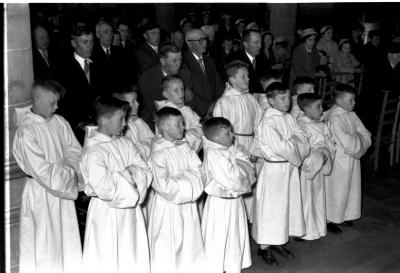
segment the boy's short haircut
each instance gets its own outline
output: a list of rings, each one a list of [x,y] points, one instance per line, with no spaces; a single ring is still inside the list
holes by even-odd
[[[287,91],[288,93],[288,87],[284,84],[280,82],[272,82],[266,89],[266,94],[267,98],[273,98],[278,94],[285,94]]]
[[[297,103],[299,107],[303,112],[304,110],[304,108],[315,102],[319,100],[322,100],[322,97],[319,95],[315,93],[305,93],[297,96]]]
[[[93,33],[90,28],[85,25],[86,26],[75,26],[72,28],[71,35],[71,39],[75,40],[79,37],[84,35],[88,35],[93,34]]]
[[[268,81],[274,79],[281,79],[282,77],[282,71],[277,69],[270,69],[267,74],[263,75],[260,80],[260,82]]]
[[[333,95],[335,99],[341,96],[345,93],[354,94],[352,95],[357,95],[357,90],[353,87],[347,84],[339,84],[335,87]]]
[[[242,61],[238,60],[235,60],[229,63],[225,66],[225,72],[227,79],[235,75],[240,68],[244,68],[248,69],[248,64]]]
[[[102,96],[98,96],[94,103],[95,117],[96,121],[97,121],[102,117],[104,116],[109,117],[113,115],[116,111],[121,110],[125,112],[126,112],[129,107],[129,103],[125,101],[120,100],[110,95],[106,95]]]
[[[115,97],[116,96],[120,96],[126,94],[133,93],[138,93],[138,87],[135,85],[131,86],[120,86],[114,87],[111,91],[111,95]]]
[[[305,76],[300,76],[296,78],[295,79],[293,83],[293,86],[296,87],[298,85],[302,84],[306,84],[315,85],[315,80],[309,77]]]
[[[178,53],[181,51],[174,45],[164,45],[159,51],[159,58],[162,59],[168,58],[168,54],[171,53]]]
[[[209,140],[213,141],[221,128],[232,129],[233,129],[233,127],[229,120],[225,118],[221,117],[213,117],[206,121],[203,127],[203,130],[205,137]]]
[[[49,91],[60,96],[60,98],[64,96],[66,91],[64,87],[59,83],[56,81],[46,78],[39,78],[35,80],[32,86],[32,90],[39,87],[47,91]]]
[[[167,89],[170,83],[171,82],[175,81],[179,81],[183,83],[183,81],[179,76],[173,75],[168,75],[164,77],[163,77],[161,81],[160,87],[162,92]]]
[[[163,107],[163,108],[157,111],[155,115],[155,119],[157,128],[160,129],[160,125],[166,120],[172,116],[176,117],[179,116],[183,117],[182,113],[177,109],[176,108],[168,107]]]

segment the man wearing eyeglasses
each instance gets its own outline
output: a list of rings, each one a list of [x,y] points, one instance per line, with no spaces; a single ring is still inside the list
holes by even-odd
[[[183,53],[183,67],[190,71],[192,77],[194,98],[193,101],[193,110],[197,112],[198,115],[204,119],[211,115],[216,100],[222,95],[224,88],[224,84],[217,70],[213,60],[208,56],[204,54],[207,48],[207,39],[204,33],[201,29],[192,29],[187,32],[185,36],[185,40],[189,49]]]

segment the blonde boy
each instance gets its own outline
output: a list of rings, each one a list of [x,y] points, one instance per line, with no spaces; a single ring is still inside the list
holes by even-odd
[[[340,84],[335,89],[334,93],[335,103],[324,115],[324,119],[328,121],[328,125],[333,135],[336,149],[336,154],[331,175],[326,180],[326,199],[328,226],[328,230],[332,230],[337,233],[341,231],[335,224],[340,224],[350,226],[354,225],[352,221],[361,217],[361,172],[360,159],[371,145],[371,135],[353,110],[355,103],[356,90],[351,86],[344,84]]]
[[[178,76],[167,76],[162,79],[161,86],[162,95],[167,99],[160,101],[155,101],[156,109],[159,110],[165,107],[170,107],[178,109],[182,114],[184,118],[185,133],[185,137],[189,144],[192,149],[197,152],[200,150],[202,141],[202,126],[200,122],[200,117],[188,106],[184,105],[185,95],[184,87],[183,82]]]
[[[293,257],[292,253],[283,246],[288,242],[289,236],[303,236],[305,231],[300,188],[299,172],[298,168],[310,151],[306,136],[298,127],[297,123],[291,115],[287,113],[290,106],[290,92],[282,83],[276,82],[267,87],[266,94],[271,107],[265,111],[257,132],[261,151],[266,162],[263,165],[256,184],[253,211],[253,217],[252,234],[254,239],[259,246],[258,255],[262,255],[265,262],[270,265],[279,264],[271,251],[274,250],[284,257],[288,258]]]
[[[311,148],[311,153],[304,161],[301,167],[301,173],[300,177],[304,216],[305,218],[306,234],[301,238],[307,240],[314,240],[326,235],[326,205],[325,184],[326,176],[330,174],[332,167],[335,150],[333,138],[327,125],[321,121],[322,113],[322,99],[318,94],[310,93],[305,93],[297,96],[298,107],[305,113],[298,120],[299,127],[303,130],[306,135]]]
[[[84,179],[86,195],[91,196],[86,223],[85,236],[82,264],[82,272],[128,272],[132,270],[139,272],[150,272],[150,267],[145,222],[140,205],[145,199],[147,190],[151,183],[152,177],[151,172],[138,150],[131,140],[121,135],[125,125],[126,112],[128,104],[110,96],[106,96],[96,99],[95,106],[97,128],[89,132],[85,141],[85,146],[80,161],[80,168]]]
[[[156,113],[156,124],[160,133],[152,143],[151,152],[148,162],[154,175],[152,186],[155,192],[149,215],[148,234],[150,249],[152,273],[177,272],[204,272],[204,250],[201,232],[200,221],[196,202],[204,190],[205,177],[201,168],[201,162],[194,150],[189,147],[187,141],[181,141],[184,137],[184,120],[180,111],[170,107],[164,107]]]
[[[299,77],[298,77],[294,80],[293,87],[294,94],[292,97],[292,104],[290,112],[291,114],[296,120],[304,115],[304,113],[299,107],[297,104],[297,96],[301,94],[310,93],[314,93],[314,80],[311,78],[303,76]]]
[[[254,169],[248,157],[238,150],[233,144],[233,130],[232,126],[228,120],[220,117],[208,119],[204,126],[204,133],[206,138],[203,142],[204,156],[203,169],[207,179],[205,191],[208,195],[204,209],[202,221],[202,230],[207,268],[207,272],[214,273],[228,272],[226,273],[241,272],[241,268],[246,268],[251,266],[251,255],[246,213],[242,195],[251,191],[251,186],[255,181]]]

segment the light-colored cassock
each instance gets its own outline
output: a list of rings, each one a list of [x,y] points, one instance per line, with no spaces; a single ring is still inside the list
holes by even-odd
[[[252,236],[258,244],[281,245],[287,243],[289,235],[298,236],[303,236],[305,232],[301,195],[299,172],[298,168],[302,163],[305,157],[309,155],[310,151],[306,136],[299,128],[297,123],[291,115],[272,108],[265,111],[257,132],[261,150],[266,161],[263,166],[256,185],[253,209],[253,215]]]
[[[202,221],[202,230],[205,252],[208,273],[236,272],[240,273],[242,268],[246,268],[251,266],[251,258],[249,237],[246,213],[242,196],[241,195],[251,191],[251,186],[255,181],[255,176],[253,166],[247,157],[234,146],[228,148],[217,143],[208,140],[204,138],[203,143],[204,154],[203,169],[207,179],[205,191],[208,195],[204,209]]]
[[[47,119],[33,113],[29,110],[25,112],[25,116],[18,122],[12,152],[19,166],[27,175],[33,177],[27,179],[22,195],[20,226],[20,251],[19,272],[23,273],[28,272],[75,273],[79,268],[82,255],[80,238],[74,201],[78,196],[77,179],[78,161],[82,148],[76,139],[68,122],[60,116],[54,115]]]
[[[152,144],[151,153],[148,161],[154,176],[152,186],[155,191],[155,195],[153,199],[149,216],[148,233],[151,257],[151,269],[152,273],[174,272],[178,273],[197,272],[204,272],[204,250],[200,222],[196,201],[202,193],[204,188],[205,177],[201,168],[201,162],[194,150],[190,148],[186,141],[170,142],[158,135]]]
[[[151,142],[154,136],[154,134],[148,125],[141,118],[137,117],[136,119],[130,118],[127,124],[128,129],[125,134],[125,136],[133,141],[133,142],[139,150],[142,156],[146,161],[150,153],[150,150]]]
[[[82,272],[150,272],[149,251],[145,223],[140,205],[145,198],[147,189],[151,182],[152,175],[150,169],[131,140],[125,137],[112,138],[95,130],[89,132],[85,147],[80,162],[80,166],[85,185],[85,193],[92,197],[89,205],[86,224],[83,256],[82,263]],[[133,166],[133,176],[126,170],[126,166]]]
[[[311,152],[309,156],[305,158],[301,167],[301,173],[300,177],[303,207],[306,229],[306,234],[301,238],[308,240],[314,240],[326,235],[326,201],[325,184],[326,176],[330,174],[332,167],[335,150],[333,138],[327,126],[324,122],[313,120],[304,115],[298,121],[299,126],[307,136],[311,148]],[[328,158],[324,165],[323,153]]]
[[[259,104],[261,111],[262,112],[263,112],[269,108],[271,107],[268,101],[268,97],[267,99],[266,94],[258,94],[258,98],[257,100]]]
[[[242,152],[248,156],[251,155],[250,150],[253,143],[255,130],[259,123],[261,118],[261,110],[257,101],[250,93],[237,90],[228,84],[221,98],[216,102],[213,114],[214,117],[223,117],[229,120],[233,126],[235,135],[235,141],[234,145]],[[251,215],[253,200],[253,193],[251,192],[244,196],[245,206],[249,221],[252,222],[252,213]]]
[[[292,100],[290,113],[296,121],[297,120],[298,120],[305,115],[304,113],[299,107],[297,103],[297,95],[293,95],[295,96],[292,96]]]
[[[193,150],[197,152],[200,150],[202,143],[202,139],[203,133],[202,126],[200,122],[200,117],[190,107],[185,105],[180,107],[173,103],[167,100],[161,101],[155,101],[156,107],[158,111],[164,107],[171,107],[177,109],[182,113],[185,123],[185,137],[189,145]]]
[[[354,112],[349,112],[338,106],[334,105],[325,113],[324,118],[328,121],[328,125],[333,135],[336,149],[336,153],[331,174],[326,180],[326,193],[327,219],[332,222],[337,223],[341,223],[345,221],[357,219],[361,217],[361,172],[360,159],[365,153],[371,144],[371,135]]]

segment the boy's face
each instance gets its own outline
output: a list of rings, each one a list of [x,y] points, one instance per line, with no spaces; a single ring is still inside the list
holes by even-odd
[[[282,94],[277,94],[272,98],[268,98],[268,101],[271,106],[276,109],[282,112],[286,112],[289,110],[291,101],[290,91],[288,90],[286,90],[286,92]]]
[[[303,94],[306,93],[314,93],[314,85],[306,83],[304,84],[300,84],[297,89],[297,95]]]
[[[231,76],[229,80],[232,85],[235,89],[242,90],[247,90],[249,87],[249,81],[248,72],[247,68],[243,67],[238,69],[235,75]]]
[[[34,103],[33,110],[34,110],[36,114],[40,115],[45,118],[49,118],[55,113],[58,108],[58,102],[60,98],[60,95],[47,90],[45,90],[41,87],[35,87],[39,89],[38,94],[38,96],[34,99]]]
[[[126,124],[125,115],[126,117],[126,112],[122,110],[117,110],[110,116],[104,116],[100,118],[100,123],[102,128],[101,132],[109,136],[120,136]]]
[[[162,122],[160,130],[163,137],[168,140],[170,141],[181,140],[184,136],[184,127],[185,129],[184,123],[183,116],[179,115],[181,116],[171,116]]]
[[[120,99],[129,103],[130,108],[129,115],[131,117],[137,117],[137,115],[139,104],[137,101],[137,94],[136,92],[132,92],[130,93],[126,93],[121,95],[119,98]]]
[[[233,130],[234,129],[230,128],[221,127],[218,132],[218,134],[214,139],[214,141],[226,147],[229,147],[233,144],[234,138]]]
[[[343,94],[336,98],[336,104],[340,106],[342,108],[348,111],[353,111],[355,104],[355,95],[350,93],[343,93]]]
[[[304,111],[307,117],[314,120],[320,120],[320,119],[322,116],[323,111],[322,104],[322,100],[318,100],[312,103],[311,103],[304,108]]]
[[[178,80],[174,80],[170,82],[169,83],[167,89],[162,92],[162,95],[169,101],[179,106],[182,106],[184,103],[184,89],[182,81]]]

